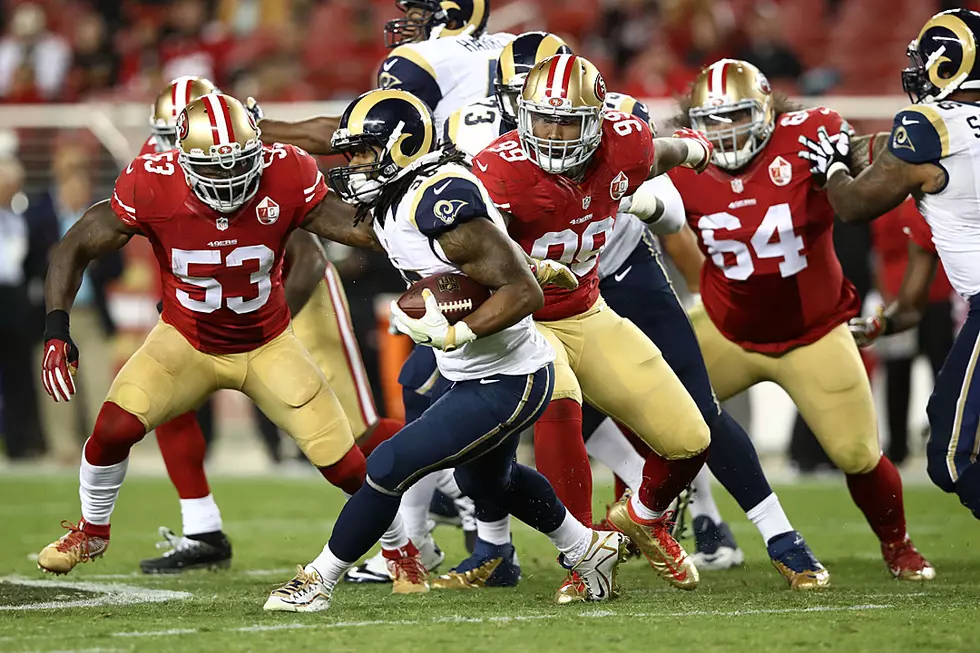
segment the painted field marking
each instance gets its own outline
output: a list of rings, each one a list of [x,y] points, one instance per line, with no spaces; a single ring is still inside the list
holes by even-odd
[[[12,576],[0,577],[0,581],[22,586],[72,589],[102,594],[92,598],[67,601],[51,601],[9,606],[0,606],[0,611],[15,611],[57,609],[80,607],[94,607],[110,605],[127,605],[143,603],[156,603],[174,600],[186,600],[192,597],[192,593],[180,591],[149,589],[114,583],[100,583],[30,579],[14,575]]]

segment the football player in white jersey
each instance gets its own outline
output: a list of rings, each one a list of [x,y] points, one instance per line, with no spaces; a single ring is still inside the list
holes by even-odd
[[[329,171],[330,184],[344,200],[357,206],[355,223],[373,235],[408,282],[448,273],[464,274],[493,291],[489,299],[466,318],[450,325],[430,291],[423,291],[427,313],[420,319],[411,318],[392,302],[393,325],[416,342],[434,348],[440,372],[454,383],[424,414],[374,451],[368,461],[368,480],[345,507],[323,552],[285,585],[272,593],[264,609],[303,612],[327,609],[333,589],[345,571],[373,545],[395,517],[404,490],[434,470],[453,467],[460,486],[476,500],[478,516],[495,521],[510,513],[547,535],[560,551],[560,563],[582,575],[588,590],[582,600],[605,600],[615,595],[614,572],[625,552],[626,538],[618,532],[595,531],[577,521],[559,501],[547,480],[533,469],[517,464],[515,456],[521,431],[534,423],[548,405],[554,384],[554,351],[533,325],[531,314],[544,305],[544,297],[523,253],[507,235],[503,221],[482,185],[464,165],[458,151],[439,149],[429,109],[417,97],[398,90],[375,90],[362,95],[347,108],[334,138],[334,146],[348,157],[349,164]]]
[[[980,193],[976,181],[980,173],[980,67],[976,55],[980,39],[980,14],[964,9],[955,9],[933,15],[907,50],[912,65],[902,72],[903,86],[915,103],[896,114],[886,150],[855,178],[849,172],[849,136],[845,130],[833,138],[823,130],[816,141],[800,138],[804,149],[799,155],[810,160],[814,173],[826,175],[828,197],[836,213],[846,222],[872,220],[897,206],[911,193],[931,231],[933,243],[954,289],[970,303],[969,314],[937,379],[927,409],[931,431],[927,452],[929,477],[944,491],[957,494],[962,504],[980,519],[980,434],[980,374],[976,374],[980,343]],[[893,303],[881,315],[886,327],[901,306]]]

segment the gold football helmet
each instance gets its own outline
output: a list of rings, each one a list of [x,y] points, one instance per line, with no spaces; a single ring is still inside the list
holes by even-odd
[[[740,168],[749,162],[767,143],[775,126],[775,115],[771,87],[765,75],[755,66],[745,61],[730,59],[722,59],[702,70],[692,87],[689,114],[693,128],[704,133],[714,145],[713,162],[720,167],[731,170]]]
[[[216,88],[213,83],[203,78],[186,76],[176,78],[164,89],[160,92],[151,108],[150,123],[151,131],[156,144],[156,151],[161,152],[171,150],[176,146],[176,124],[178,115],[188,103],[206,94],[216,92]]]
[[[189,185],[202,202],[221,213],[233,213],[255,196],[258,189],[263,164],[260,131],[251,115],[237,99],[218,93],[210,93],[188,103],[178,116],[176,124],[178,159]]]
[[[605,83],[597,68],[585,58],[572,54],[559,54],[537,63],[528,73],[518,103],[518,131],[522,147],[526,155],[546,172],[557,174],[564,173],[586,162],[598,148],[601,140],[604,101],[606,96]],[[550,124],[566,126],[578,123],[580,132],[574,139],[554,138],[535,135],[535,126]]]
[[[517,99],[521,92],[525,79],[533,66],[546,58],[561,54],[572,54],[571,48],[558,36],[545,32],[536,31],[522,34],[505,46],[499,57],[495,73],[494,88],[498,106],[506,121],[512,125],[517,123]]]

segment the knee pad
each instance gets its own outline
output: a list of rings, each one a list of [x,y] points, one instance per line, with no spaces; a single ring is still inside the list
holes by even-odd
[[[881,457],[881,452],[876,440],[872,442],[860,441],[850,442],[826,448],[826,452],[833,463],[845,474],[858,475],[869,473],[876,467]]]
[[[388,494],[401,495],[405,490],[398,488],[406,479],[405,469],[397,463],[396,446],[389,440],[378,446],[367,460],[366,467],[367,482],[377,489]]]

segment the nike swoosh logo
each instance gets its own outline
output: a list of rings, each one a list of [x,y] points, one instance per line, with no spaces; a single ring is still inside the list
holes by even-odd
[[[632,268],[632,265],[627,268],[621,273],[613,275],[616,282],[620,282],[628,275]]]
[[[475,161],[480,170],[484,172],[488,170],[488,167],[478,160]]]
[[[596,600],[602,600],[606,594],[605,589],[602,583],[600,582],[597,589],[596,594]]]
[[[133,172],[133,162],[131,161],[126,170],[126,174],[129,174]]]
[[[396,62],[395,60],[385,60],[387,61],[383,62],[382,67],[383,71],[388,72],[392,69]]]
[[[920,124],[919,123],[919,121],[915,120],[909,120],[908,118],[903,116],[902,121],[902,125]]]
[[[499,382],[499,379],[481,379],[479,382],[480,384],[485,385],[491,384]]]
[[[435,188],[434,187],[434,191],[433,191],[435,195],[439,195],[451,184],[452,180],[447,180],[441,187]]]

